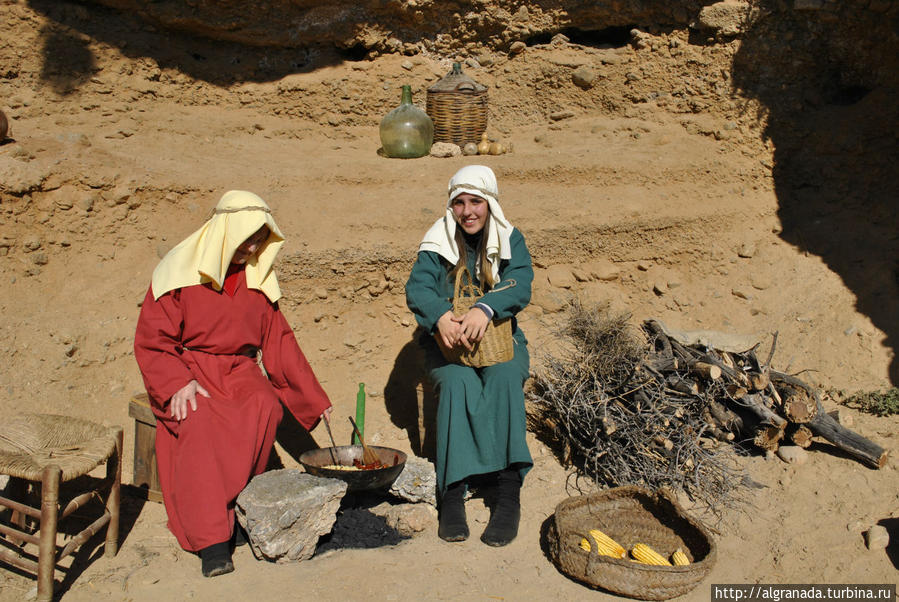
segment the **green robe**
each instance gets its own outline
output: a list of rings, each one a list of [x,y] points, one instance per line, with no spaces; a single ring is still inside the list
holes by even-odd
[[[452,307],[453,284],[447,276],[453,265],[432,251],[420,251],[406,284],[407,304],[427,336],[421,337],[429,376],[439,395],[437,415],[437,451],[436,468],[439,494],[444,492],[447,486],[471,476],[489,473],[512,467],[517,468],[523,477],[533,464],[526,442],[526,423],[523,386],[529,374],[529,357],[526,339],[514,316],[529,303],[533,278],[531,258],[522,234],[514,228],[511,238],[511,258],[500,262],[500,282],[480,299],[494,310],[496,319],[512,318],[515,357],[510,361],[483,368],[474,368],[446,362],[433,337],[438,319]],[[474,278],[476,250],[468,246],[468,269]]]

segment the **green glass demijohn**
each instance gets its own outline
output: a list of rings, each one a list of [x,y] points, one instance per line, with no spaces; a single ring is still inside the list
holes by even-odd
[[[426,112],[412,104],[412,94],[410,85],[403,85],[402,90],[401,102],[399,106],[388,113],[382,120],[380,124],[380,137],[384,154],[388,157],[395,158],[416,158],[429,154],[433,141],[433,122]]]

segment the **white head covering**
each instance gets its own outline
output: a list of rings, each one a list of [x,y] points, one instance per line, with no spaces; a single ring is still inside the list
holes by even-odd
[[[436,252],[454,265],[459,261],[459,251],[455,240],[456,222],[451,203],[459,194],[467,193],[486,199],[489,209],[489,215],[485,227],[487,239],[486,252],[494,282],[499,280],[499,260],[511,258],[510,237],[514,227],[506,220],[498,201],[499,195],[495,174],[489,167],[478,165],[470,165],[460,169],[449,181],[448,190],[448,198],[445,215],[436,221],[425,235],[418,250]],[[477,278],[481,279],[480,262],[476,262]]]
[[[247,287],[262,291],[273,303],[281,297],[281,292],[272,266],[276,255],[283,243],[284,239],[271,214],[271,210],[261,198],[251,192],[241,191],[229,191],[224,194],[214,210],[211,218],[198,230],[168,252],[155,269],[152,278],[152,288],[155,299],[172,290],[197,284],[212,283],[216,290],[221,290],[234,253],[238,247],[264,225],[268,227],[270,233],[268,238],[247,262],[245,268]]]

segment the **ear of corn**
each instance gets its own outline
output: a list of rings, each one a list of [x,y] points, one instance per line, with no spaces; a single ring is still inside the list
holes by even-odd
[[[678,548],[672,555],[672,561],[673,565],[678,566],[686,566],[690,564],[690,562],[688,558],[681,548]]]
[[[637,543],[632,548],[631,553],[634,559],[645,564],[660,566],[671,566],[671,563],[648,545],[641,543]]]
[[[589,542],[586,538],[582,538],[580,542],[580,547],[585,551],[589,552],[591,551],[591,547]]]
[[[626,550],[618,543],[613,539],[598,529],[593,529],[588,532],[597,544],[597,554],[611,556],[617,558],[625,558],[627,554]]]

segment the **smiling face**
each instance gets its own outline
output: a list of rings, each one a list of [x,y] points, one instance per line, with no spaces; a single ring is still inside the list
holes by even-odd
[[[252,235],[237,248],[231,260],[232,264],[242,265],[246,263],[261,247],[269,237],[270,231],[268,227],[264,225]]]
[[[471,235],[480,232],[486,224],[489,213],[489,207],[487,202],[484,198],[468,193],[461,193],[453,199],[451,206],[456,222],[461,226],[464,232]]]

